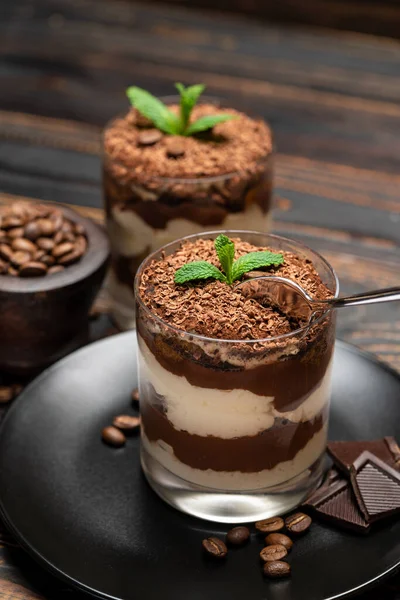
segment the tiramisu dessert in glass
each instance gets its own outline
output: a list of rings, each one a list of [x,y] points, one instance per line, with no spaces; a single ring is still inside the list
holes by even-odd
[[[109,288],[113,303],[112,314],[118,326],[124,329],[134,327],[135,321],[133,295],[133,280],[138,267],[147,255],[165,244],[185,235],[217,229],[255,229],[267,232],[270,227],[270,216],[272,185],[272,137],[270,127],[261,119],[253,118],[235,109],[222,107],[214,100],[203,98],[196,103],[204,86],[183,87],[178,85],[181,95],[164,99],[166,106],[139,88],[129,88],[127,92],[133,105],[127,113],[111,121],[105,129],[103,141],[103,184],[108,234],[111,242],[112,262],[109,280]],[[183,97],[189,104],[189,114],[182,109]],[[171,114],[179,123],[167,121]],[[170,112],[165,115],[162,111],[162,106]],[[145,118],[144,114],[153,116],[153,120]],[[186,130],[181,128],[186,117]],[[157,106],[163,116],[157,114]]]
[[[247,522],[286,512],[298,504],[320,480],[327,437],[332,362],[335,334],[335,314],[331,311],[316,314],[309,324],[298,321],[275,306],[244,297],[238,284],[251,275],[253,269],[293,280],[314,297],[322,299],[337,294],[337,281],[333,270],[323,258],[300,243],[276,236],[246,231],[199,233],[167,245],[149,256],[142,264],[136,276],[137,326],[139,350],[139,381],[142,423],[141,457],[143,469],[150,484],[161,497],[176,508],[199,517],[220,522]]]

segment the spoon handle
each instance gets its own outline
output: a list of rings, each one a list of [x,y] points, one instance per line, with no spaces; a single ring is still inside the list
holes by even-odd
[[[327,301],[332,307],[338,308],[350,306],[364,305],[376,303],[400,300],[400,287],[394,287],[372,291],[341,298],[331,299]]]

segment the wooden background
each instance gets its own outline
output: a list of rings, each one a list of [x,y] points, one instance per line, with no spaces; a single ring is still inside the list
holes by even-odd
[[[100,177],[100,130],[109,118],[128,107],[123,90],[130,84],[141,85],[158,94],[171,93],[173,81],[206,82],[210,92],[268,119],[275,132],[276,147],[275,231],[301,240],[323,253],[339,272],[342,294],[400,284],[400,43],[394,40],[340,32],[262,24],[244,18],[180,7],[115,0],[16,0],[0,3],[0,202],[10,202],[17,197],[53,200],[74,205],[85,214],[102,221]],[[397,303],[348,310],[339,314],[339,337],[377,355],[400,372],[400,311]],[[79,596],[53,580],[33,563],[20,549],[8,546],[0,546],[0,597],[7,600],[46,598],[61,600]],[[400,577],[360,597],[364,600],[400,600]]]

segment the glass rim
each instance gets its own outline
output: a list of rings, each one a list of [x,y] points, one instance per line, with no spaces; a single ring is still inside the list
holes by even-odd
[[[246,169],[226,173],[219,175],[204,175],[186,178],[178,177],[149,176],[149,181],[157,181],[175,184],[183,183],[193,185],[201,183],[217,183],[241,175]],[[271,149],[269,153],[258,158],[254,163],[257,166],[265,164],[272,159],[276,152],[276,146],[272,129],[268,122],[261,116],[253,116],[243,110],[240,111],[256,120],[261,120],[266,124],[270,132],[271,142]],[[173,101],[179,103],[179,94],[170,94],[166,95],[156,96],[161,100],[167,104]],[[116,119],[125,117],[128,113],[120,113],[107,121],[102,131],[102,141],[106,131],[109,127]],[[224,99],[219,97],[205,94],[200,97],[207,102],[224,104]],[[120,161],[112,159],[113,161],[124,166]],[[102,151],[103,156],[105,155],[103,146]],[[240,110],[232,106],[233,109]]]
[[[139,293],[139,281],[145,266],[153,260],[155,255],[179,242],[213,235],[226,234],[234,234],[240,237],[240,234],[250,234],[260,236],[267,236],[271,238],[292,244],[296,244],[301,248],[315,255],[323,263],[330,273],[333,279],[335,286],[333,297],[337,299],[339,292],[339,281],[336,272],[327,260],[320,254],[305,244],[296,240],[282,236],[253,230],[212,230],[181,237],[161,247],[154,251],[145,258],[140,265],[135,276],[134,285],[134,292],[135,300],[139,306],[157,322],[182,337],[183,334],[199,341],[213,343],[249,344],[275,342],[281,340],[285,340],[305,333],[312,327],[318,324],[330,313],[335,309],[329,308],[325,309],[318,318],[304,326],[288,333],[263,338],[251,339],[230,339],[210,337],[199,334],[186,331],[166,322],[143,303]]]

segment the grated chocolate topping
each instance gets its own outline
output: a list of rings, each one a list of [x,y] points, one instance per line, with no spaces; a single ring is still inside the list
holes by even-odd
[[[195,241],[185,241],[178,250],[160,260],[154,260],[143,270],[139,284],[139,294],[144,304],[167,323],[187,332],[199,334],[209,338],[254,340],[286,334],[298,328],[299,324],[291,320],[280,312],[276,307],[260,305],[257,301],[245,298],[235,287],[219,281],[209,280],[181,285],[174,284],[175,271],[188,262],[205,259],[220,268],[220,264],[214,248],[214,240],[200,239]],[[315,298],[324,299],[331,296],[333,292],[324,285],[310,260],[292,253],[254,245],[235,238],[235,259],[249,252],[265,250],[283,253],[285,262],[279,267],[268,267],[265,271],[295,281]]]
[[[218,176],[241,171],[250,172],[257,169],[257,164],[260,160],[269,156],[272,150],[272,138],[270,128],[263,120],[254,119],[237,110],[222,108],[207,103],[197,105],[193,110],[191,121],[210,114],[234,114],[238,118],[217,125],[210,131],[197,136],[186,137],[163,134],[157,135],[157,141],[148,145],[141,144],[141,139],[146,131],[157,133],[154,129],[147,130],[142,128],[142,121],[135,109],[131,109],[124,117],[117,118],[107,127],[104,137],[105,156],[118,165],[119,176],[145,182],[152,177],[185,178],[196,178],[204,176]],[[180,108],[176,105],[169,105],[170,109],[177,113]],[[175,149],[179,142],[179,152]]]

